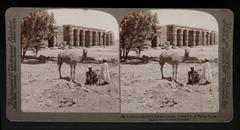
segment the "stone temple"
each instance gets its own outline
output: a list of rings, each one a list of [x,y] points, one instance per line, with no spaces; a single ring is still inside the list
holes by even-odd
[[[48,41],[46,46],[50,47],[54,47],[59,45],[64,42],[66,42],[67,45],[75,47],[82,46],[88,47],[95,46],[110,46],[114,44],[114,38],[113,33],[112,31],[108,31],[101,29],[84,27],[80,26],[70,25],[65,25],[61,26],[56,26],[54,32],[54,36]]]
[[[155,47],[160,46],[167,43],[167,41],[170,45],[177,46],[196,46],[209,45],[213,45],[217,44],[216,38],[217,39],[216,35],[217,35],[216,31],[211,31],[207,29],[196,28],[184,26],[176,25],[167,25],[165,26],[158,26],[157,31],[157,36],[154,36],[156,37],[152,39],[151,43],[152,44],[148,46]]]

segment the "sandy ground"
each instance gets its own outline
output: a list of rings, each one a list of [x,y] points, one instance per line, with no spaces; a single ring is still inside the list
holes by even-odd
[[[22,111],[27,112],[119,112],[120,107],[119,96],[119,64],[109,64],[110,70],[111,81],[109,85],[95,85],[91,86],[87,85],[84,86],[82,85],[85,81],[85,74],[87,69],[90,64],[85,64],[81,63],[77,65],[76,72],[76,79],[77,84],[69,82],[67,77],[71,76],[70,75],[70,67],[65,64],[62,67],[62,76],[67,78],[65,79],[59,79],[57,64],[53,61],[50,61],[44,64],[22,64],[21,66],[22,90]],[[96,56],[93,58],[100,59],[104,58],[109,59],[115,58],[118,56],[112,47],[106,48],[100,49],[102,48],[89,48],[88,54],[91,56]],[[39,55],[52,56],[56,56],[60,50],[58,49],[47,49],[39,51]],[[91,64],[93,70],[100,74],[100,64]],[[72,50],[78,52],[80,56],[82,53],[82,49],[74,49]],[[30,50],[27,54],[31,54]]]
[[[218,87],[218,63],[211,63],[211,67],[213,76],[213,83],[208,85],[196,85],[192,86],[186,85],[183,87],[177,84],[165,79],[161,79],[160,70],[160,65],[156,62],[151,62],[147,64],[136,65],[120,64],[121,95],[121,112],[126,113],[170,113],[175,112],[179,113],[184,112],[217,112],[219,108]],[[208,55],[209,55],[208,59],[213,59],[218,57],[217,46],[212,47],[198,48],[190,48],[190,55],[203,59]],[[201,69],[201,64],[197,63],[181,63],[178,68],[178,82],[186,84],[187,82],[187,73],[192,65],[197,69]],[[162,50],[156,49],[150,49],[144,51],[142,55],[155,56],[159,56]],[[169,64],[165,64],[164,69],[164,76],[168,77],[172,75],[172,68]],[[180,49],[176,49],[179,53],[183,55],[184,50]],[[130,55],[135,55],[135,53],[131,51]],[[211,93],[210,88],[212,91]]]
[[[121,97],[121,112],[126,113],[149,113],[194,112],[217,112],[219,107],[218,100],[218,63],[211,63],[213,78],[213,83],[209,85],[198,85],[182,87],[167,80],[161,79],[160,72],[160,65],[156,62],[150,62],[147,64],[135,65],[121,64],[120,67],[121,73],[119,74],[119,66],[116,64],[110,64],[110,73],[112,81],[111,81],[110,85],[98,86],[84,86],[78,85],[84,83],[85,79],[85,73],[89,64],[77,64],[76,81],[78,84],[71,83],[64,79],[59,79],[56,62],[50,61],[44,64],[22,64],[21,68],[22,86],[22,111],[27,112],[119,112],[120,108],[120,95]],[[118,50],[114,47],[106,47],[104,48],[95,47],[91,48],[88,48],[88,56],[93,57],[96,59],[118,59]],[[211,47],[202,47],[190,48],[190,55],[198,58],[199,59],[205,59],[203,58],[213,59],[217,58],[217,46],[213,46]],[[183,63],[179,65],[178,77],[178,81],[182,83],[187,83],[187,73],[192,65],[197,69],[201,68],[201,65],[197,63]],[[44,49],[39,52],[39,55],[50,56],[55,56],[62,50],[56,49]],[[159,56],[163,50],[157,49],[147,49],[142,52],[142,55],[153,56]],[[164,67],[164,76],[171,76],[172,72],[172,68],[167,63]],[[70,69],[68,65],[64,64],[62,68],[62,75],[68,78]],[[90,64],[98,74],[100,70],[100,66],[96,64]],[[81,57],[82,53],[82,49],[75,49],[70,50],[77,52]],[[184,49],[173,49],[183,56]],[[119,91],[119,76],[121,81],[121,86]],[[135,55],[135,52],[130,52],[130,55]],[[26,54],[32,55],[31,50]],[[211,88],[213,92],[209,92]]]

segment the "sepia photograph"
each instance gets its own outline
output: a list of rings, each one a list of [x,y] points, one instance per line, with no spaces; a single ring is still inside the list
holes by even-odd
[[[36,8],[13,7],[8,9],[5,14],[6,44],[6,106],[6,118],[11,121],[64,122],[160,122],[230,122],[233,118],[233,76],[232,60],[233,52],[233,28],[234,16],[230,9],[164,9],[122,8],[117,9],[109,8],[93,8],[89,9],[71,8]]]
[[[119,30],[118,23],[112,15],[101,11],[77,9],[43,9],[41,10],[32,10],[25,15],[21,20],[21,27],[20,31],[21,41],[21,110],[24,112],[77,112],[108,113],[115,113],[120,111],[119,82]]]
[[[158,10],[141,10],[130,13],[122,18],[120,25],[120,70],[121,112],[124,113],[199,113],[204,112],[213,113],[219,111],[219,98],[218,47],[218,25],[217,21],[212,15],[202,11],[178,9],[160,9]]]

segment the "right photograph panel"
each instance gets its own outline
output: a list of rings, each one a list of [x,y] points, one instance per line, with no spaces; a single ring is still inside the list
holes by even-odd
[[[120,24],[120,58],[121,62],[120,67],[121,103],[121,113],[184,113],[219,112],[219,89],[218,56],[218,24],[215,18],[210,14],[200,11],[173,9],[171,10],[142,10],[133,12],[123,18]]]

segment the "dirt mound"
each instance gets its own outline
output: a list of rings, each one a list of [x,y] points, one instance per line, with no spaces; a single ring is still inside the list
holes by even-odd
[[[176,100],[172,98],[167,98],[167,97],[163,99],[160,105],[160,108],[167,107],[172,107],[177,104]]]
[[[70,98],[62,98],[59,102],[59,106],[57,107],[69,107],[77,103],[72,99]]]

